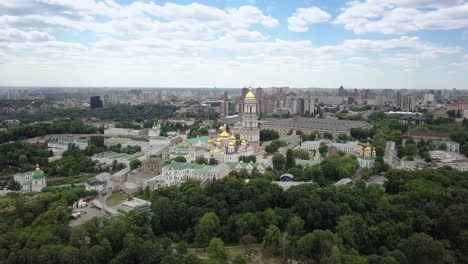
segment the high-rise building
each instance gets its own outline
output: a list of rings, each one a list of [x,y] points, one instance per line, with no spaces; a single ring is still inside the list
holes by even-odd
[[[92,109],[101,108],[103,107],[103,103],[101,99],[100,100],[100,96],[94,96],[90,97],[90,108]]]
[[[340,86],[339,90],[338,88],[338,95],[339,97],[343,97],[347,95],[346,94],[344,87],[343,89],[343,86]]]
[[[229,108],[228,93],[226,90],[223,95],[223,101],[221,105],[221,115],[224,116],[228,116],[229,114]]]
[[[407,111],[411,111],[415,109],[416,108],[416,104],[414,96],[412,94],[408,94],[408,92],[404,89],[400,91],[399,91],[397,95],[397,107],[403,110]]]
[[[424,104],[432,104],[430,103],[434,102],[434,94],[430,93],[426,93],[425,95],[424,93]]]

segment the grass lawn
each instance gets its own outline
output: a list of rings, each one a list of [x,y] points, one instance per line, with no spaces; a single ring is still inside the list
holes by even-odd
[[[90,174],[92,175],[73,176],[65,178],[63,178],[55,180],[54,179],[53,177],[48,178],[47,181],[47,186],[55,186],[69,184],[73,184],[82,183],[86,182],[87,179],[92,177],[96,175],[94,174]]]
[[[278,264],[285,263],[280,259],[282,258],[274,257],[268,257],[270,258],[263,257],[262,261],[259,260],[259,256],[262,257],[262,246],[259,244],[252,246],[255,252],[256,252],[256,256],[252,256],[250,260],[249,259],[247,263],[252,264],[263,263],[274,264]],[[244,249],[240,246],[225,246],[226,251],[229,257],[229,260],[232,261],[236,256],[245,254],[244,253]],[[208,254],[206,249],[198,248],[193,248],[189,250],[189,251],[197,256],[202,259],[205,260],[209,259]]]
[[[109,206],[114,206],[119,204],[128,198],[128,195],[122,192],[116,192],[114,193],[106,199],[106,204]]]

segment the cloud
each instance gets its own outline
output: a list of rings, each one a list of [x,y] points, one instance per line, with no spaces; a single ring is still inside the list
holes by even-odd
[[[260,85],[289,85],[308,86],[318,82],[322,85],[332,85],[330,76],[338,76],[348,80],[357,80],[352,86],[363,85],[366,78],[375,78],[375,84],[394,81],[390,76],[399,75],[408,70],[428,70],[431,64],[449,55],[465,62],[466,51],[459,47],[428,42],[418,37],[402,36],[376,40],[364,38],[346,39],[337,44],[317,46],[308,39],[284,39],[267,28],[278,26],[280,22],[257,7],[248,5],[225,9],[197,3],[184,5],[172,3],[160,4],[150,1],[140,1],[124,4],[111,0],[100,1],[90,0],[2,0],[0,7],[0,71],[5,78],[0,79],[0,85],[61,85],[172,86],[226,86],[243,85],[244,80],[255,80]],[[293,31],[306,31],[311,24],[329,21],[332,16],[319,8],[298,8],[288,20],[288,28]],[[400,0],[398,8],[412,16],[410,9],[418,9],[424,4],[430,10],[451,8],[461,5],[458,1],[447,0],[442,4],[437,1],[409,0]],[[398,7],[387,7],[388,0],[383,0],[383,11],[376,10],[380,5],[373,6],[375,13],[383,14]],[[379,21],[379,17],[368,16],[369,21]],[[412,23],[407,23],[409,28],[403,30],[411,30]]]
[[[331,15],[325,11],[317,7],[311,7],[307,8],[297,8],[293,15],[288,18],[288,30],[296,32],[304,32],[309,30],[309,26],[310,24],[327,22],[331,19]]]
[[[279,24],[278,20],[264,13],[255,6],[242,6],[225,10],[219,8],[196,3],[185,5],[170,3],[159,5],[152,2],[133,2],[126,5],[117,3],[113,0],[100,1],[90,0],[77,1],[71,0],[40,0],[36,1],[22,0],[5,0],[0,3],[0,21],[4,25],[20,29],[25,31],[30,30],[54,32],[71,30],[76,31],[89,31],[101,34],[109,34],[120,37],[132,37],[152,34],[164,38],[184,37],[191,38],[212,38],[219,34],[248,29],[253,25],[258,24],[267,27],[273,27]]]
[[[357,34],[362,34],[370,32],[376,32],[386,34],[403,34],[420,30],[447,30],[458,29],[468,27],[468,4],[462,0],[448,0],[444,1],[432,0],[367,0],[363,1],[353,1],[348,4],[336,18],[334,22],[338,24],[343,24],[345,28],[352,31]]]
[[[33,42],[54,40],[55,38],[53,36],[46,32],[34,31],[29,31],[27,32],[11,28],[0,29],[0,42],[3,41],[13,42],[28,41]]]

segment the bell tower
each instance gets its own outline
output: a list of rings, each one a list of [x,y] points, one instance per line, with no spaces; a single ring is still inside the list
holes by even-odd
[[[258,116],[257,101],[255,95],[252,90],[250,87],[244,99],[242,118],[242,128],[240,134],[240,138],[247,140],[249,144],[253,146],[256,151],[258,150],[260,138],[259,139],[260,130],[258,126]]]

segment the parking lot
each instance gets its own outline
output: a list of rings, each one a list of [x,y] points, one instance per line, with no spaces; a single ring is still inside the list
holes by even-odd
[[[92,206],[92,203],[90,203],[85,207],[78,208],[74,206],[72,214],[76,212],[81,212],[81,216],[71,220],[69,223],[69,226],[74,227],[78,226],[90,220],[95,217],[107,217],[108,215],[102,210],[97,209]]]

